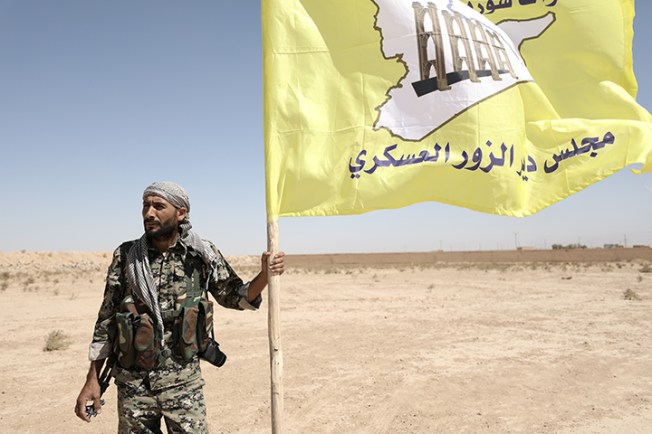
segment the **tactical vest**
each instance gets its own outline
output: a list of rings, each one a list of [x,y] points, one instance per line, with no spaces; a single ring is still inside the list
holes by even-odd
[[[202,266],[203,277],[198,269],[193,270],[192,276],[185,276],[185,295],[176,299],[174,309],[160,311],[165,325],[172,323],[172,335],[168,345],[161,348],[161,338],[157,338],[155,318],[144,303],[133,298],[125,284],[125,295],[116,316],[117,335],[114,344],[114,351],[121,366],[127,369],[134,368],[153,369],[162,365],[169,356],[184,361],[192,360],[197,354],[201,354],[207,348],[213,325],[213,304],[208,298],[207,286],[209,281],[207,268]],[[120,245],[122,265],[126,264],[127,255],[133,241]],[[202,276],[206,283],[206,288],[201,287]]]

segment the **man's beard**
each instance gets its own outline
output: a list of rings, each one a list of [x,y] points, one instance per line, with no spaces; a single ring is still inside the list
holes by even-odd
[[[176,221],[172,221],[164,224],[159,221],[160,227],[156,229],[151,229],[148,231],[147,227],[145,230],[147,238],[157,240],[167,239],[172,237],[174,233],[178,230],[178,225],[177,227]]]

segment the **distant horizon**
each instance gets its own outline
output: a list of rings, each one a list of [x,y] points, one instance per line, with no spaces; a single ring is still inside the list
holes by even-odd
[[[291,256],[315,256],[326,255],[330,256],[343,255],[372,255],[395,254],[460,253],[497,252],[549,251],[562,250],[564,251],[573,250],[585,250],[652,249],[652,245],[643,244],[631,245],[626,246],[615,244],[614,245],[594,246],[586,246],[560,245],[557,248],[552,246],[545,248],[541,248],[533,246],[518,246],[517,248],[485,249],[453,250],[424,250],[402,251],[379,251],[323,252],[319,253],[315,252],[309,253],[295,252],[285,254]],[[4,251],[0,251],[0,254],[27,254],[31,253],[42,254],[110,254],[114,251],[112,250],[34,250],[20,249],[22,250]],[[233,255],[225,254],[225,256],[239,257],[252,256],[256,257],[260,255],[253,254]]]

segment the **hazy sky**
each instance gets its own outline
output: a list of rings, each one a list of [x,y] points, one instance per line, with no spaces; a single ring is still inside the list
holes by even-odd
[[[257,254],[266,248],[262,120],[260,18],[258,1],[63,0],[59,1],[0,0],[0,183],[4,202],[0,214],[0,251],[35,250],[60,251],[113,250],[120,242],[141,236],[141,191],[154,180],[175,180],[188,189],[192,203],[191,220],[197,233],[215,242],[225,255]],[[626,169],[533,216],[522,219],[489,215],[437,203],[422,203],[398,210],[377,211],[358,216],[285,218],[280,219],[280,247],[288,253],[505,249],[518,245],[543,247],[579,242],[593,247],[608,243],[652,244],[652,175],[633,175]],[[638,101],[649,110],[652,105],[652,28],[652,1],[637,0],[633,59],[639,84]]]

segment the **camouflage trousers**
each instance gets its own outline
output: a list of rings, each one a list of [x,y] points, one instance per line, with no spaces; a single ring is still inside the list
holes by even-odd
[[[161,433],[161,417],[165,421],[167,432],[171,434],[184,433],[208,433],[206,418],[206,410],[203,392],[203,379],[199,377],[185,383],[177,384],[168,388],[153,391],[146,377],[139,385],[117,383],[118,389],[118,407],[119,421],[118,430],[119,434],[146,433]]]

